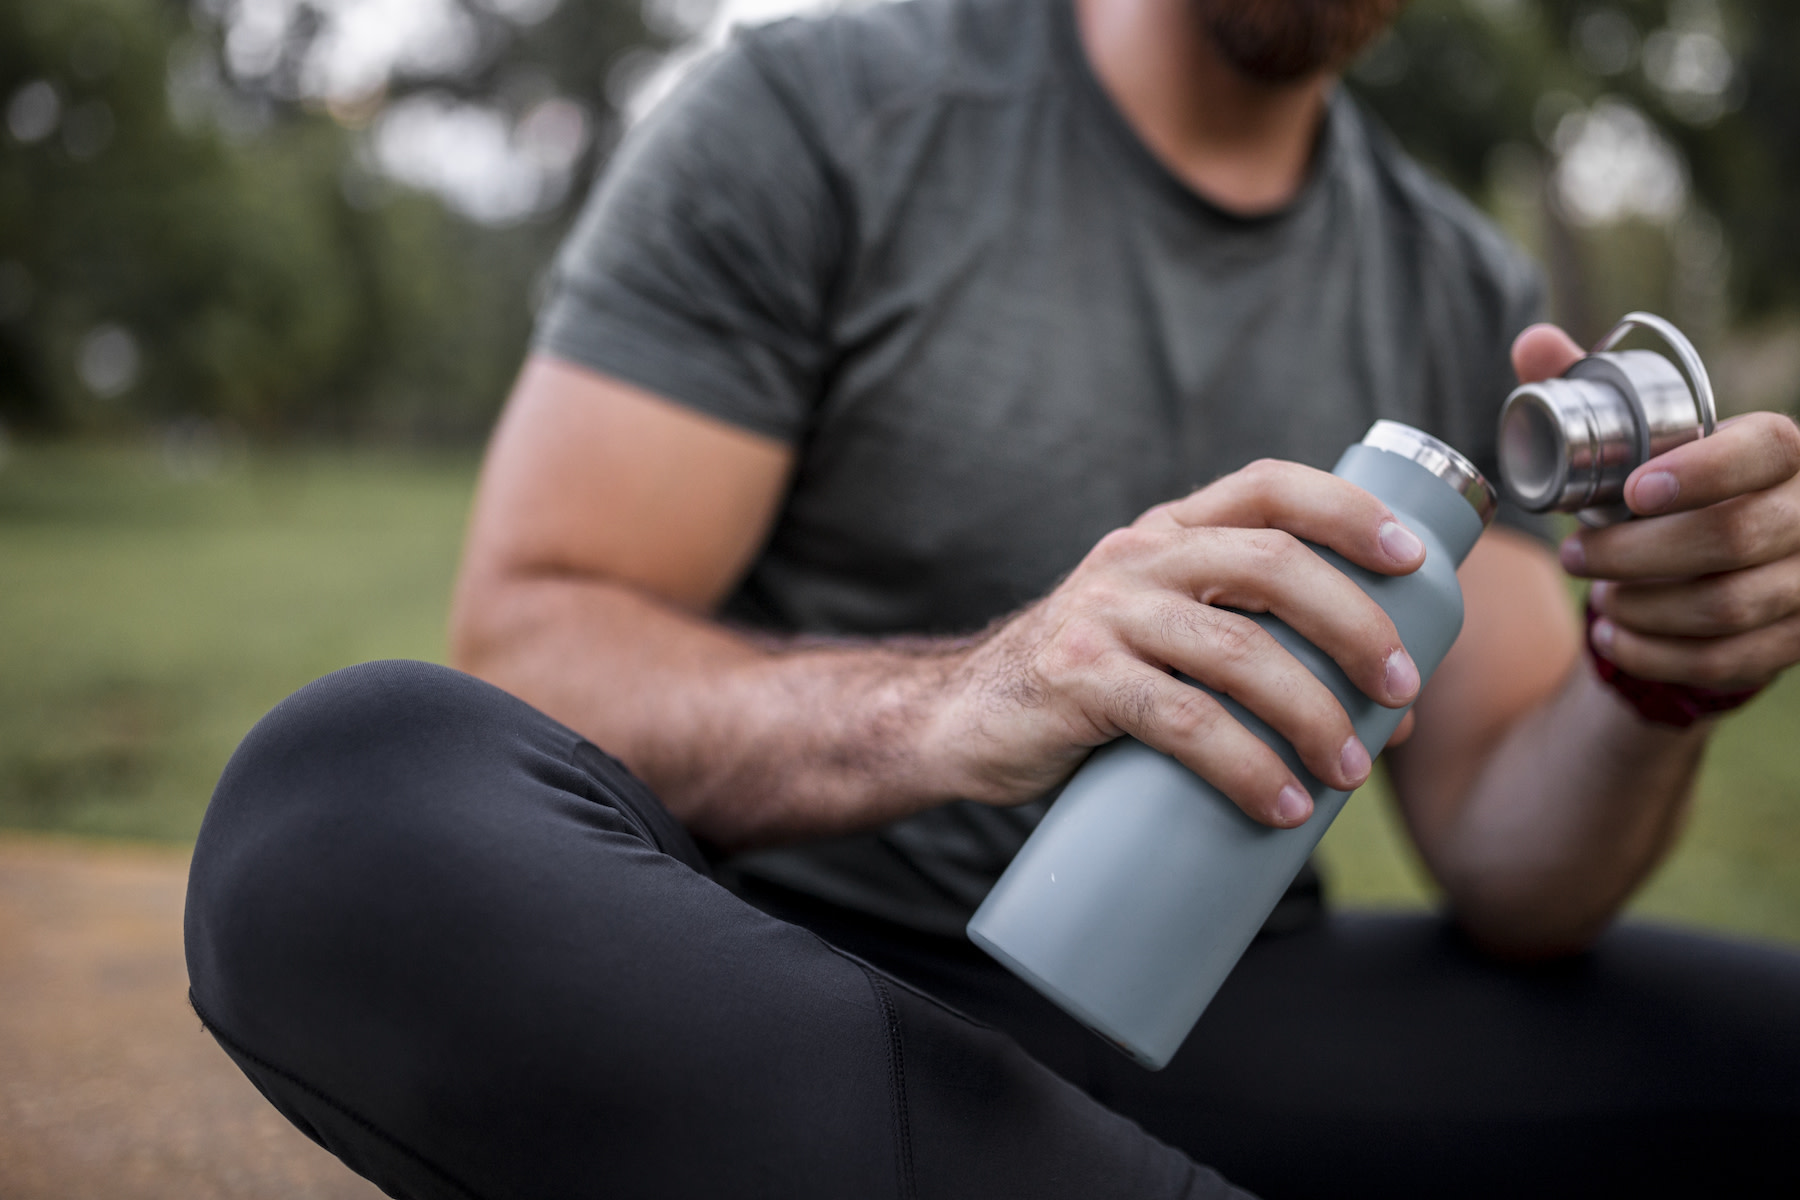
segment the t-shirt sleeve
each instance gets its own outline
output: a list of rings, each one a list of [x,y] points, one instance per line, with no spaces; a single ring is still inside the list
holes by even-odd
[[[843,219],[827,155],[799,105],[779,87],[740,39],[705,62],[625,138],[559,254],[533,341],[537,350],[614,377],[754,432],[792,443],[803,434],[827,364],[826,303],[841,255]]]

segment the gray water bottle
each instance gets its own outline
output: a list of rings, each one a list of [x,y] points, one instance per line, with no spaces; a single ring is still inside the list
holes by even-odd
[[[1084,1024],[1148,1068],[1166,1066],[1349,796],[1312,777],[1286,740],[1226,695],[1211,692],[1233,716],[1278,752],[1313,797],[1315,812],[1302,826],[1282,830],[1261,825],[1181,763],[1126,737],[1100,749],[1077,771],[968,924],[968,935],[977,945]],[[1424,681],[1440,663],[1461,629],[1464,604],[1455,573],[1494,513],[1495,492],[1466,458],[1432,436],[1397,422],[1378,421],[1360,443],[1346,450],[1333,472],[1378,496],[1426,545],[1425,563],[1412,574],[1389,578],[1353,565],[1327,549],[1313,547],[1387,611]],[[1358,691],[1334,662],[1271,615],[1249,614],[1325,684],[1343,705],[1371,758],[1381,751],[1406,710],[1386,708]]]

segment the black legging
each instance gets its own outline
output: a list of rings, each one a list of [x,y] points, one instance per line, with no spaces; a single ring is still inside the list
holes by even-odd
[[[1195,1158],[1270,1196],[1794,1194],[1791,1141],[1800,1130],[1800,955],[1638,927],[1619,928],[1583,958],[1530,972],[1489,965],[1432,918],[1346,918],[1255,944],[1171,1067],[1151,1074],[1125,1061],[962,942],[908,932],[766,887],[744,900],[715,883],[686,833],[621,765],[521,701],[464,675],[419,663],[377,663],[338,672],[289,698],[254,729],[226,769],[196,845],[188,902],[187,949],[194,1004],[217,1039],[278,1109],[358,1171],[399,1197],[1139,1197],[1239,1195]]]

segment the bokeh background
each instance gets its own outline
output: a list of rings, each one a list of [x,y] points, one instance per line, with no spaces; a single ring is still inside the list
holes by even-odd
[[[238,737],[281,696],[332,668],[378,656],[442,659],[447,595],[481,442],[518,365],[549,256],[623,128],[732,25],[818,4],[795,0],[8,0],[0,9],[0,830],[0,1000],[43,1007],[54,988],[30,973],[76,942],[47,897],[114,894],[82,883],[81,862],[165,863],[175,884],[214,779]],[[1782,0],[1412,0],[1396,28],[1362,57],[1348,84],[1425,163],[1488,210],[1545,265],[1557,319],[1588,341],[1633,307],[1664,313],[1692,334],[1709,360],[1725,410],[1795,409],[1800,373],[1800,7]],[[1640,915],[1800,943],[1800,678],[1792,678],[1731,720],[1713,747],[1686,842],[1633,906]],[[1434,901],[1378,793],[1351,805],[1324,848],[1330,888],[1344,902],[1418,906]],[[120,1055],[86,1034],[87,1059],[46,1057],[44,1038],[0,1017],[0,1077],[91,1080]],[[69,1158],[35,1160],[0,1133],[0,1193],[64,1195]],[[46,1131],[107,1108],[100,1098],[60,1107],[0,1082],[0,1124]],[[131,1143],[150,1176],[208,1171],[217,1143],[173,1155]],[[58,1013],[111,985],[70,974]],[[28,865],[47,858],[69,865],[57,884]],[[169,987],[180,989],[179,964],[159,942]],[[311,1194],[291,1175],[276,1194]],[[122,1162],[91,1146],[82,1162]]]

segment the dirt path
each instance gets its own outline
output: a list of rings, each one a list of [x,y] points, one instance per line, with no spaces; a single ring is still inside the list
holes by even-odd
[[[89,1196],[121,1200],[277,1200],[368,1200],[382,1195],[300,1134],[270,1107],[201,1029],[187,1002],[180,928],[188,858],[179,852],[0,836],[0,1195],[9,1200],[53,1200]]]

